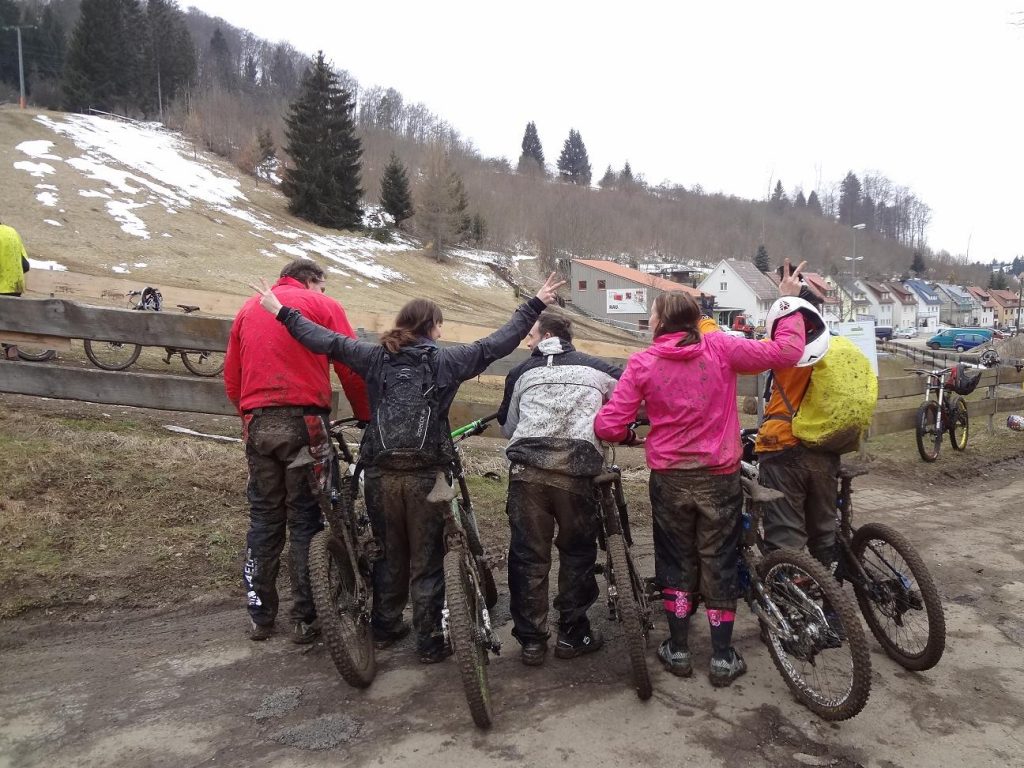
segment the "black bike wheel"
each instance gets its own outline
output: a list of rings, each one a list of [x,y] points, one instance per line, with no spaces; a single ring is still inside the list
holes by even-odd
[[[868,626],[887,654],[900,665],[910,670],[921,671],[934,667],[943,656],[945,641],[945,622],[941,600],[928,570],[919,554],[903,535],[883,524],[871,523],[857,529],[852,542],[852,551],[867,575],[868,582],[862,586],[854,584],[857,599]]]
[[[182,350],[181,354],[182,362],[189,371],[195,375],[203,377],[214,377],[220,374],[224,368],[224,353],[192,350]]]
[[[123,370],[135,363],[141,352],[141,345],[128,343],[101,341],[84,340],[84,348],[86,356],[95,366],[104,370],[114,371]]]
[[[611,570],[607,575],[609,590],[614,588],[615,593],[613,598],[617,616],[622,625],[630,664],[632,680],[639,699],[646,700],[652,696],[652,686],[646,660],[647,640],[647,628],[643,619],[641,608],[637,601],[634,585],[639,583],[639,578],[632,573],[628,563],[625,543],[621,534],[611,534],[606,537],[606,548]]]
[[[331,535],[328,529],[316,534],[311,541],[309,553],[309,572],[312,594],[322,632],[334,663],[341,677],[353,687],[366,688],[372,683],[376,672],[376,663],[370,621],[370,609],[368,604],[362,604],[370,593],[368,585],[359,583],[360,577],[354,570],[344,541]]]
[[[469,546],[470,551],[476,559],[481,579],[481,585],[485,600],[485,606],[491,610],[497,603],[498,595],[496,583],[491,569],[483,559],[484,549],[480,539],[476,522],[467,514],[463,504],[459,501],[459,513]]]
[[[41,362],[48,361],[57,356],[55,350],[31,346],[24,346],[19,344],[17,348],[18,357],[23,361]]]
[[[797,700],[824,720],[839,721],[854,717],[864,708],[870,693],[870,658],[865,636],[855,610],[835,579],[813,558],[805,552],[779,550],[769,554],[757,566],[770,599],[785,618],[795,636],[785,639],[763,620],[761,625],[773,661]],[[831,624],[824,617],[826,612],[832,613]]]
[[[443,563],[450,639],[457,662],[471,716],[475,724],[482,729],[489,728],[492,723],[491,701],[487,675],[488,651],[484,644],[486,632],[483,620],[481,596],[470,561],[471,554],[456,548],[446,552]]]
[[[920,405],[916,415],[915,430],[916,440],[919,453],[925,462],[934,462],[938,457],[942,439],[942,431],[936,429],[937,405],[933,400]]]
[[[949,432],[950,442],[953,449],[959,451],[965,450],[969,435],[969,416],[966,401],[961,397],[956,397],[950,404],[950,418]]]

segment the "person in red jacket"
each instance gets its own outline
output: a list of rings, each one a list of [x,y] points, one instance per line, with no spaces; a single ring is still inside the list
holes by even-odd
[[[318,633],[308,574],[308,548],[313,535],[321,529],[320,494],[324,491],[331,452],[328,429],[332,395],[328,357],[313,353],[294,339],[284,327],[259,307],[259,296],[248,300],[235,317],[229,339],[224,369],[225,393],[241,414],[249,477],[247,492],[250,508],[244,575],[252,640],[266,640],[273,632],[278,608],[277,575],[287,527],[289,535],[293,642],[310,643]],[[325,276],[323,270],[311,260],[298,259],[285,266],[271,290],[287,305],[301,309],[304,315],[340,334],[356,338],[342,306],[324,294]],[[369,421],[369,404],[364,381],[343,364],[333,364],[356,418]]]

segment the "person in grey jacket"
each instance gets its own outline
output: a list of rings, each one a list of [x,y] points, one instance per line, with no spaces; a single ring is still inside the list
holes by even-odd
[[[557,289],[565,283],[552,274],[531,300],[517,308],[509,322],[490,335],[473,343],[438,347],[444,319],[436,303],[420,298],[407,303],[399,312],[393,329],[382,336],[380,344],[358,341],[321,327],[284,305],[267,289],[254,286],[260,293],[262,306],[284,324],[293,337],[311,350],[345,364],[365,380],[370,401],[371,420],[363,435],[358,461],[366,468],[366,503],[374,533],[384,547],[384,559],[376,564],[373,575],[374,601],[371,622],[377,647],[384,648],[410,632],[401,617],[407,600],[411,597],[419,658],[424,663],[436,663],[451,654],[441,632],[441,614],[444,597],[443,564],[443,530],[446,502],[427,502],[427,497],[435,483],[438,469],[447,468],[453,455],[448,412],[462,382],[480,375],[491,363],[515,351],[545,306],[556,301]],[[380,438],[392,404],[383,392],[389,385],[396,361],[411,354],[415,360],[400,373],[417,376],[424,365],[429,367],[432,409],[423,445],[429,458],[421,464],[398,468],[386,461],[387,447]]]
[[[542,313],[526,338],[533,355],[508,374],[498,420],[509,443],[506,450],[510,465],[507,511],[511,530],[508,564],[513,634],[521,644],[521,661],[528,666],[542,665],[548,650],[548,585],[553,540],[559,551],[559,592],[553,604],[560,616],[555,656],[564,660],[600,649],[602,636],[590,627],[587,612],[598,596],[595,568],[598,519],[592,479],[602,471],[603,455],[593,430],[594,417],[613,389],[623,369],[573,349],[571,320],[550,308]]]

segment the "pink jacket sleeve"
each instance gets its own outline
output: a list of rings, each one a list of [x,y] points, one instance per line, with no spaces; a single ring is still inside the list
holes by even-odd
[[[600,410],[595,418],[594,429],[597,437],[608,442],[620,442],[627,437],[627,427],[635,420],[643,398],[637,378],[638,365],[631,359],[613,392],[611,398]]]
[[[737,338],[722,334],[720,340],[727,344],[727,358],[732,369],[738,373],[754,374],[771,369],[791,368],[802,356],[805,344],[805,327],[803,317],[799,312],[780,319],[776,328],[774,339],[757,341]]]

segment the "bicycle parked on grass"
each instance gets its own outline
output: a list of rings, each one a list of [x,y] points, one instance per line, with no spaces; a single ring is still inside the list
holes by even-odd
[[[477,726],[486,730],[492,723],[492,708],[487,673],[490,653],[499,654],[501,645],[490,619],[489,611],[497,602],[497,593],[491,569],[491,557],[482,546],[461,460],[460,442],[472,436],[481,434],[498,415],[495,413],[454,430],[451,434],[456,449],[451,471],[453,480],[458,482],[458,491],[449,486],[446,495],[450,497],[450,504],[446,511],[444,532],[445,552],[443,567],[446,597],[442,615],[442,629],[454,652],[471,716]]]
[[[371,626],[373,564],[383,557],[382,545],[374,538],[365,506],[356,503],[359,496],[359,479],[354,472],[355,463],[342,430],[357,421],[354,417],[331,422],[330,434],[339,448],[331,463],[330,498],[321,504],[327,526],[311,539],[309,554],[309,575],[313,600],[328,649],[336,668],[344,680],[354,687],[367,688],[375,678],[376,664]]]
[[[633,543],[627,505],[622,487],[621,470],[614,462],[614,448],[606,446],[605,468],[603,473],[594,478],[593,482],[599,502],[599,542],[606,553],[606,561],[601,571],[606,582],[606,597],[610,616],[622,625],[630,667],[632,683],[640,700],[649,700],[653,691],[646,659],[647,645],[652,622],[651,599],[649,583],[642,578],[631,550]],[[647,422],[638,422],[633,428]]]
[[[971,394],[977,386],[982,374],[981,369],[970,369],[961,363],[952,367],[934,370],[912,368],[904,369],[926,378],[925,400],[918,409],[915,420],[915,434],[919,454],[925,462],[934,462],[939,456],[943,435],[948,431],[952,449],[962,452],[966,447],[969,434],[969,418],[967,404],[963,396]],[[956,395],[950,396],[947,390],[952,390]]]
[[[136,362],[142,350],[142,345],[128,342],[102,341],[85,339],[84,344],[85,354],[92,363],[103,370],[115,371],[124,370]],[[220,374],[224,367],[224,353],[171,347],[165,347],[164,364],[170,364],[172,356],[179,355],[184,365],[193,374],[204,377],[213,377]],[[132,291],[127,294],[129,306],[133,309],[144,311],[162,311],[162,296],[158,290],[150,286],[141,291]],[[200,306],[179,304],[177,305],[186,315],[200,310]]]
[[[762,534],[763,504],[783,497],[782,493],[759,485],[757,464],[746,460],[740,463],[744,497],[743,530],[740,545],[740,582],[746,602],[759,621],[762,637],[779,672],[798,701],[825,720],[839,721],[855,717],[866,705],[870,692],[870,657],[865,636],[853,606],[834,577],[808,552],[782,549],[767,553]]]

